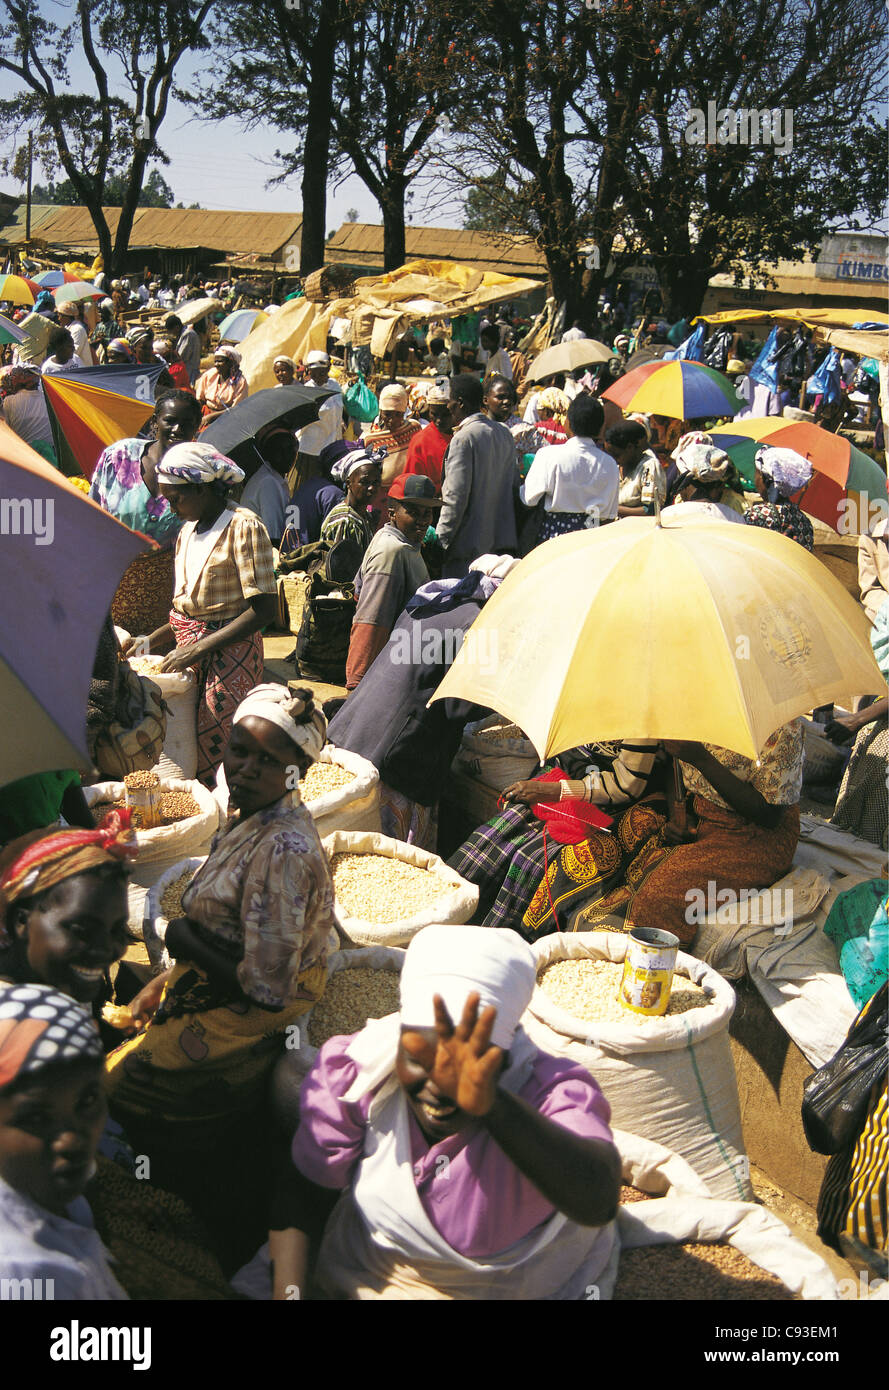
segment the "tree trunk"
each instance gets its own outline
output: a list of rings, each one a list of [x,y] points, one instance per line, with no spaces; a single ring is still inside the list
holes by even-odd
[[[384,271],[388,272],[401,266],[406,260],[405,212],[404,184],[389,184],[385,201],[381,201],[381,208],[383,215],[383,243]]]
[[[695,264],[691,259],[679,265],[672,256],[667,262],[660,261],[656,254],[651,257],[658,275],[664,307],[664,316],[671,323],[684,317],[690,319],[700,312],[712,273],[712,267]]]
[[[127,254],[135,215],[143,185],[146,168],[151,148],[134,154],[128,177],[127,185],[115,232],[112,257],[113,264],[110,270],[106,267],[106,276],[110,277],[114,275]]]
[[[304,277],[323,266],[325,254],[326,220],[326,194],[329,170],[329,155],[331,139],[331,115],[334,60],[337,39],[336,6],[323,2],[319,9],[318,27],[312,45],[311,75],[308,90],[307,117],[303,154],[302,201],[302,223],[300,237],[300,275]]]

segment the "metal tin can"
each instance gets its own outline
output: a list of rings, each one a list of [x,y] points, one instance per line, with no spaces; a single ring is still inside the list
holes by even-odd
[[[627,948],[619,993],[620,1003],[629,1011],[646,1016],[663,1016],[668,1008],[679,942],[679,938],[670,932],[654,929],[636,928],[628,934]]]

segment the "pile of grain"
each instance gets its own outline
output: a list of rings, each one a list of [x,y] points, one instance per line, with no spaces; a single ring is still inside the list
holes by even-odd
[[[585,1021],[637,1023],[655,1028],[663,1023],[664,1018],[707,1006],[710,1000],[706,992],[685,976],[674,975],[672,991],[666,1015],[661,1017],[642,1015],[626,1008],[619,1002],[618,993],[623,971],[623,963],[591,958],[578,958],[551,962],[538,976],[537,984],[553,1003],[574,1017]]]
[[[514,723],[505,722],[477,730],[475,736],[487,742],[520,741],[526,741],[526,734]]]
[[[138,791],[154,789],[160,785],[160,779],[157,773],[149,770],[141,770],[127,774],[124,778],[124,785],[128,791]]]
[[[162,823],[166,826],[200,814],[201,809],[198,803],[190,793],[179,791],[163,791],[161,797]],[[94,824],[98,826],[110,811],[124,809],[127,802],[121,798],[94,804],[91,811]],[[134,829],[142,829],[139,811],[133,810],[132,825]]]
[[[777,1277],[762,1269],[733,1247],[722,1243],[690,1243],[682,1245],[647,1246],[623,1251],[620,1256],[618,1278],[613,1297],[615,1301],[794,1301],[794,1295]]]
[[[299,792],[303,801],[310,802],[329,792],[340,789],[355,780],[356,774],[334,763],[316,762],[311,765],[303,779],[299,783]]]
[[[387,923],[403,920],[426,908],[458,886],[455,881],[391,857],[377,854],[335,853],[330,862],[336,898],[344,911],[350,916],[374,923]]]
[[[175,880],[166,886],[161,897],[161,910],[165,918],[170,921],[182,915],[182,896],[195,874],[197,870],[187,869]]]
[[[163,656],[155,655],[147,655],[139,657],[132,657],[128,658],[129,665],[137,674],[150,675],[156,673],[164,660]]]
[[[385,1017],[399,1009],[399,975],[394,971],[366,968],[346,968],[334,972],[330,975],[324,996],[313,1009],[308,1027],[308,1039],[312,1046],[319,1047],[330,1037],[355,1033],[365,1026],[368,1019]]]

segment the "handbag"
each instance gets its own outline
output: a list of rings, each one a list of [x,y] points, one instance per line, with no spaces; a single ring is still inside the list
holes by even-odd
[[[115,703],[116,718],[100,727],[91,750],[95,764],[108,779],[119,781],[130,772],[152,769],[156,764],[163,750],[167,724],[167,707],[158,686],[147,678],[138,675],[125,663],[121,663],[120,682]]]

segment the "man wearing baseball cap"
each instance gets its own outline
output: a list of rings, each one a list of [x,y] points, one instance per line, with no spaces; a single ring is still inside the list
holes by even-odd
[[[320,405],[318,420],[297,431],[300,455],[317,457],[326,446],[339,440],[342,436],[343,401],[340,384],[329,375],[330,355],[324,350],[312,350],[303,358],[309,377],[307,385],[336,392]]]
[[[388,492],[388,521],[377,532],[364,555],[355,583],[358,604],[352,626],[346,672],[346,689],[354,690],[377,656],[385,647],[398,616],[418,588],[429,580],[429,572],[419,551],[428,527],[435,520],[442,503],[436,487],[430,479],[420,474],[401,473]]]
[[[453,428],[450,415],[449,392],[439,385],[432,385],[426,395],[426,410],[431,422],[414,435],[408,446],[404,473],[423,475],[432,481],[437,491],[441,487],[444,456],[452,436]]]

